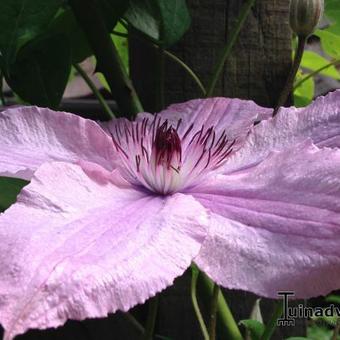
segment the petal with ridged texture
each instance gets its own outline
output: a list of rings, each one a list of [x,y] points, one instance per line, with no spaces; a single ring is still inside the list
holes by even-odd
[[[182,119],[182,125],[179,131],[185,132],[190,125],[194,124],[197,132],[203,124],[207,129],[211,126],[216,126],[216,133],[220,130],[225,130],[229,139],[234,139],[246,136],[250,128],[255,121],[272,110],[270,109],[258,106],[255,102],[248,100],[243,100],[235,98],[231,98],[215,97],[216,98],[198,99],[191,100],[183,103],[170,105],[168,108],[159,113],[160,116],[171,121],[177,122],[178,119]]]
[[[188,141],[204,125],[205,130],[214,127],[217,134],[225,130],[227,137],[231,140],[236,139],[238,144],[242,143],[254,122],[264,116],[268,116],[272,110],[267,108],[260,107],[252,101],[219,97],[205,99],[195,99],[182,103],[170,105],[170,106],[156,115],[160,118],[160,124],[166,120],[175,128],[180,120],[181,120],[178,130],[179,137],[183,137],[188,132],[187,136]],[[123,126],[130,123],[123,118],[114,120],[103,124],[116,136],[116,126]],[[136,122],[140,122],[146,118],[151,122],[154,118],[152,114],[143,112],[137,115]]]
[[[174,278],[182,274],[197,254],[206,234],[207,217],[206,210],[191,196],[177,194],[167,197],[157,196],[131,188],[116,186],[121,181],[112,179],[115,173],[105,180],[105,171],[87,166],[86,173],[77,164],[57,163],[45,163],[36,172],[30,184],[22,190],[17,203],[0,216],[0,322],[5,329],[5,339],[8,340],[30,328],[44,328],[60,326],[68,319],[82,319],[92,317],[102,317],[117,310],[126,310],[154,295],[172,283]]]
[[[264,161],[255,167],[236,174],[216,176],[211,182],[196,188],[196,192],[191,194],[213,213],[211,230],[196,262],[213,280],[225,287],[250,291],[263,296],[276,298],[277,291],[287,290],[295,292],[296,297],[305,298],[327,293],[340,287],[340,149],[320,149],[308,143],[304,143],[280,153],[274,152]]]
[[[325,96],[318,97],[313,103],[306,107],[302,108],[297,108],[293,107],[287,108],[281,108],[279,112],[275,118],[266,120],[255,126],[253,128],[246,141],[244,146],[225,163],[223,171],[228,173],[242,169],[258,163],[265,159],[270,152],[274,150],[279,151],[308,139],[312,139],[313,143],[320,147],[340,147],[340,89]]]
[[[110,170],[114,167],[113,162],[115,155],[111,140],[98,124],[90,120],[85,119],[69,113],[53,111],[47,108],[29,107],[22,106],[8,109],[0,113],[0,176],[16,177],[26,179],[30,179],[34,171],[42,164],[46,162],[55,161],[75,162],[79,160],[91,161],[99,164]]]

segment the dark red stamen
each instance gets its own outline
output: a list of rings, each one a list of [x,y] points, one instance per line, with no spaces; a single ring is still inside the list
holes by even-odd
[[[128,159],[129,159],[129,156],[127,154],[120,145],[115,139],[112,133],[111,134],[112,141],[114,145],[116,148],[116,150],[122,152],[123,155]]]
[[[194,124],[191,124],[187,130],[184,134],[182,138],[183,141],[188,135],[190,133],[194,126]]]
[[[156,155],[156,161],[158,165],[165,162],[168,168],[173,167],[171,163],[176,156],[181,161],[181,142],[179,137],[176,131],[172,126],[168,127],[168,122],[166,121],[157,129],[154,144]]]

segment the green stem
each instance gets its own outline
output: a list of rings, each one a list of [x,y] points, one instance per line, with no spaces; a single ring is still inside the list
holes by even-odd
[[[113,113],[103,97],[100,92],[87,74],[81,67],[79,64],[73,64],[74,67],[84,80],[89,87],[100,103],[104,111],[108,117],[110,119],[111,119],[115,117],[114,113]]]
[[[268,323],[261,338],[261,340],[270,340],[277,326],[277,319],[281,317],[283,310],[283,305],[282,301],[278,301],[273,315],[269,322]]]
[[[145,333],[145,329],[144,328],[140,323],[131,313],[127,312],[121,314],[125,317],[127,321],[129,321],[140,334],[144,334]]]
[[[217,301],[217,318],[218,324],[224,327],[220,331],[224,333],[220,337],[232,340],[243,340],[243,338],[236,322],[226,301],[222,293],[219,293]],[[199,284],[201,285],[205,292],[204,296],[209,296],[210,298],[213,294],[214,284],[208,276],[201,271],[199,278],[200,279]]]
[[[276,107],[275,107],[272,115],[274,118],[278,112],[281,106],[283,106],[286,102],[289,95],[292,90],[294,82],[295,77],[300,66],[307,38],[308,37],[300,36],[298,38],[298,44],[295,55],[292,67],[289,73],[284,87],[280,94]]]
[[[156,320],[158,308],[159,300],[159,298],[160,297],[156,296],[149,300],[149,309],[148,314],[145,331],[143,339],[146,340],[152,340],[153,338]]]
[[[69,3],[81,28],[84,32],[97,60],[97,70],[102,72],[107,82],[123,116],[131,118],[135,116],[138,112],[143,111],[141,104],[131,81],[128,76],[114,44],[107,29],[98,5],[98,0],[70,0]]]
[[[218,300],[220,292],[220,290],[219,286],[215,283],[213,288],[213,292],[211,300],[210,320],[209,329],[210,340],[215,340],[216,338],[216,321],[218,304]]]
[[[221,55],[216,65],[211,79],[209,84],[207,88],[207,98],[212,96],[218,79],[223,69],[225,63],[228,58],[237,39],[241,29],[243,26],[246,19],[247,18],[251,8],[254,4],[256,0],[247,0],[243,5],[237,22],[235,26],[230,34],[230,38],[222,51]]]
[[[176,56],[170,52],[166,50],[164,50],[164,54],[170,59],[171,59],[177,63],[188,73],[198,86],[199,87],[201,91],[203,96],[206,96],[206,90],[203,84],[199,78],[196,74],[186,63]]]
[[[300,86],[306,81],[312,77],[320,73],[326,69],[332,66],[334,66],[340,64],[340,59],[335,59],[335,60],[325,65],[314,71],[310,73],[294,85],[293,91],[294,90],[295,90]]]
[[[192,270],[191,291],[191,298],[193,306],[197,319],[199,323],[200,327],[204,340],[209,340],[209,334],[206,326],[201,312],[199,306],[197,298],[197,280],[200,273],[198,269],[195,265],[192,265]]]

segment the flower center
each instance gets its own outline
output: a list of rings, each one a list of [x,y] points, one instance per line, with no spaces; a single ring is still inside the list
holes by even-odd
[[[168,123],[164,122],[158,129],[156,133],[155,139],[153,144],[153,148],[152,152],[154,153],[155,161],[157,166],[165,166],[168,170],[172,169],[176,171],[180,171],[181,159],[181,152],[182,154],[181,146],[181,142],[176,130],[172,126],[168,127]]]
[[[198,131],[193,124],[185,129],[181,129],[181,119],[174,126],[166,120],[162,122],[161,118],[156,115],[152,120],[145,118],[141,121],[133,122],[122,120],[117,121],[114,129],[111,133],[114,146],[121,157],[121,172],[128,181],[136,185],[142,185],[151,191],[163,194],[170,194],[197,184],[201,180],[202,176],[222,165],[233,150],[235,140],[229,141],[224,130],[217,134],[213,126],[206,129],[203,124]]]

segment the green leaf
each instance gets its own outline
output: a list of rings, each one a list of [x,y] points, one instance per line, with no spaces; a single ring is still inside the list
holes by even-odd
[[[127,9],[129,4],[129,0],[98,0],[102,14],[105,20],[108,31],[111,32],[112,30],[116,25],[119,18],[124,14]]]
[[[12,204],[16,201],[17,196],[23,187],[28,184],[28,182],[24,180],[14,178],[4,177],[0,177],[0,211],[4,211],[5,210]]]
[[[334,316],[326,317],[328,316],[325,316],[321,317],[313,317],[312,319],[316,321],[323,321],[324,323],[334,327],[336,323],[338,318],[336,317],[338,316]]]
[[[125,17],[132,26],[136,29],[145,34],[151,38],[155,40],[160,40],[160,23],[159,12],[156,5],[155,6],[156,1],[152,0],[142,0],[140,1],[136,0],[132,0],[125,14]]]
[[[54,19],[51,23],[46,34],[49,35],[55,35],[59,34],[64,36],[68,41],[72,51],[72,63],[80,63],[88,57],[93,54],[93,53],[82,30],[81,29],[78,24],[71,9],[67,8],[67,9],[61,11]]]
[[[64,35],[66,39],[68,39],[72,52],[72,64],[81,62],[93,54],[93,52],[82,29],[80,28],[71,8],[67,7],[57,13],[58,14],[51,23],[45,35],[53,35],[60,34]],[[98,0],[101,7],[101,11],[107,27],[110,32],[117,23],[118,18],[124,13],[128,5],[128,1],[124,0]]]
[[[111,38],[113,41],[116,47],[120,57],[124,65],[127,72],[128,74],[129,72],[129,66],[128,45],[128,41],[125,37],[121,37],[114,34],[111,34]],[[100,82],[104,87],[106,90],[110,92],[110,88],[105,78],[101,72],[97,72],[97,76]],[[127,33],[127,31],[123,25],[122,25],[118,22],[116,26],[114,27],[114,31],[116,31],[122,33]]]
[[[339,0],[326,0],[325,3],[325,14],[330,21],[331,21],[331,25],[327,30],[334,33],[339,34],[340,34],[340,13]]]
[[[316,71],[328,65],[329,65],[330,61],[316,53],[312,51],[305,51],[302,59],[301,66],[308,69],[312,71]],[[340,79],[340,74],[338,70],[332,65],[319,72],[321,74],[332,78],[338,80]]]
[[[265,325],[262,323],[256,320],[249,319],[247,320],[243,320],[239,322],[239,324],[244,326],[249,332],[252,340],[260,340],[263,334],[265,329]]]
[[[44,31],[50,21],[56,13],[58,9],[62,4],[62,0],[1,0],[0,21],[0,51],[4,58],[3,62],[6,67],[6,69],[15,58],[15,56],[20,47],[37,36]]]
[[[333,332],[333,331],[325,327],[321,326],[320,326],[317,324],[313,324],[307,328],[307,336],[309,340],[329,340],[332,338]]]
[[[326,297],[325,300],[325,301],[333,303],[340,304],[340,296],[338,295],[330,295]]]
[[[35,105],[53,108],[57,108],[60,102],[67,83],[71,68],[71,52],[70,47],[63,36],[55,36],[30,43],[20,50],[17,56],[15,63],[11,68],[8,76],[6,79],[11,88],[24,100]]]
[[[120,57],[127,71],[128,74],[129,72],[129,66],[128,45],[128,41],[125,37],[121,37],[111,33],[111,37],[118,51]],[[117,24],[114,28],[115,31],[122,33],[128,33],[124,26],[119,23],[117,23]]]
[[[178,41],[190,26],[190,15],[185,0],[175,0],[171,1],[167,0],[131,0],[127,11],[125,17],[134,28],[145,34],[165,47],[169,47]]]
[[[321,39],[321,44],[324,51],[327,54],[331,57],[336,59],[340,59],[340,36],[337,35],[331,32],[324,30],[318,30],[314,33]]]
[[[177,42],[188,29],[190,26],[191,20],[190,16],[185,0],[175,0],[171,1],[167,0],[158,0],[161,15],[162,23],[161,32],[160,36],[166,46],[170,46]]]
[[[310,338],[304,337],[290,337],[288,338],[284,339],[286,340],[310,340]]]
[[[294,105],[297,107],[303,107],[309,105],[313,99],[314,95],[314,87],[315,89],[314,79],[311,77],[295,89],[294,94]],[[295,80],[296,83],[302,79],[307,75],[300,72],[299,71]]]

